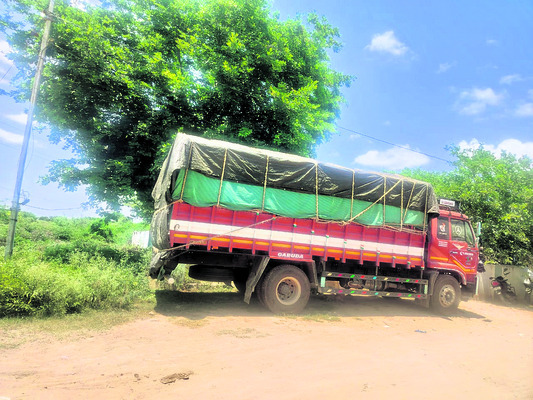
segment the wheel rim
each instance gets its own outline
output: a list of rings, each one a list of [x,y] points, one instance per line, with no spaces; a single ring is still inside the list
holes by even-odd
[[[446,285],[442,287],[442,288],[439,295],[439,299],[442,306],[447,307],[451,306],[455,303],[456,294],[455,290],[452,285]]]
[[[278,301],[284,305],[293,305],[298,301],[301,296],[302,290],[299,281],[291,277],[288,277],[281,280],[278,284],[276,288],[276,297]]]

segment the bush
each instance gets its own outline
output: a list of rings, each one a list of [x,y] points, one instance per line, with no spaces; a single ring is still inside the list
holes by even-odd
[[[122,263],[133,272],[136,274],[145,274],[148,263],[149,265],[150,250],[131,246],[120,246],[104,243],[89,239],[72,242],[60,243],[53,243],[49,244],[44,247],[43,256],[45,260],[54,261],[62,263],[72,263],[73,257],[79,254],[85,254],[88,256],[99,256],[108,261],[118,263]]]
[[[120,308],[125,308],[131,305],[135,300],[148,297],[150,293],[146,276],[134,273],[127,266],[110,261],[100,256],[91,257],[82,253],[74,253],[71,257],[70,264],[59,265],[34,259],[28,263],[30,256],[15,257],[7,262],[0,262],[0,316],[43,315],[59,315],[68,313],[79,312],[85,309]]]
[[[37,217],[29,213],[20,212],[17,227],[14,256],[8,261],[0,260],[0,316],[53,315],[80,312],[85,309],[118,308],[129,307],[135,300],[150,296],[147,274],[150,258],[150,250],[123,244],[128,242],[128,235],[134,230],[144,229],[146,224],[136,224],[125,218],[120,218],[111,225],[101,219],[85,218],[72,219],[61,217]],[[5,207],[0,207],[0,238],[0,246],[5,245],[5,236],[1,232],[7,232],[9,213]],[[116,243],[115,238],[119,238],[120,244]]]

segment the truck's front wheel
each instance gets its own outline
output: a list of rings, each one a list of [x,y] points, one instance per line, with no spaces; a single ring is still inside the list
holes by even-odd
[[[264,279],[260,292],[264,305],[273,312],[278,314],[287,313],[299,313],[306,307],[310,294],[310,283],[305,273],[300,269],[292,265],[281,265],[274,268],[268,273]]]
[[[439,275],[436,280],[433,292],[430,301],[430,305],[433,310],[439,313],[446,314],[451,312],[457,308],[461,299],[461,290],[459,284],[455,278],[449,275]]]

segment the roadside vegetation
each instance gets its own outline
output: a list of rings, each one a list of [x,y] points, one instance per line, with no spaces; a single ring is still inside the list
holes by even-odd
[[[63,217],[37,217],[29,213],[21,212],[18,219],[14,256],[8,260],[0,259],[0,316],[40,316],[61,315],[80,312],[91,309],[125,309],[130,307],[137,301],[153,297],[146,274],[150,258],[150,250],[130,245],[129,241],[134,230],[147,230],[147,224],[134,223],[123,216],[115,220],[92,218],[71,219]],[[0,249],[3,255],[8,224],[9,210],[0,206]]]
[[[463,212],[471,218],[474,223],[481,222],[483,226],[481,240],[484,255],[489,263],[524,266],[533,266],[533,160],[525,156],[520,158],[504,152],[499,156],[482,147],[475,149],[463,149],[455,147],[449,149],[455,160],[450,171],[403,170],[401,174],[432,183],[437,196],[460,201]]]

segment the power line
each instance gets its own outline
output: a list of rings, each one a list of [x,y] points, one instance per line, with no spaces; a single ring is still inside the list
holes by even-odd
[[[83,209],[83,207],[67,208],[54,208],[56,209],[45,208],[27,205],[23,205],[23,207],[47,211],[66,211]]]
[[[21,125],[17,123],[17,124],[5,121],[6,120],[0,120],[0,125],[4,125],[6,127],[18,129],[22,126]]]
[[[42,151],[38,152],[40,153],[34,153],[33,156],[47,162],[55,161],[58,157],[57,155],[52,156],[48,153],[46,153]],[[20,150],[20,145],[13,145],[2,142],[0,142],[0,146],[4,146],[11,149]],[[26,163],[26,169],[29,164],[29,162]]]
[[[4,79],[10,71],[12,69],[13,65],[14,64],[11,64],[7,71],[4,74],[0,80],[1,81],[5,80]]]
[[[0,145],[11,148],[18,150],[20,149],[20,146],[16,145],[12,145],[2,142],[0,142]]]
[[[433,158],[450,164],[453,163],[449,160],[436,156],[423,152],[409,148],[410,147],[403,146],[384,140],[350,129],[337,125],[337,127],[344,130],[367,138],[399,148],[407,150],[424,155],[428,157]]]

